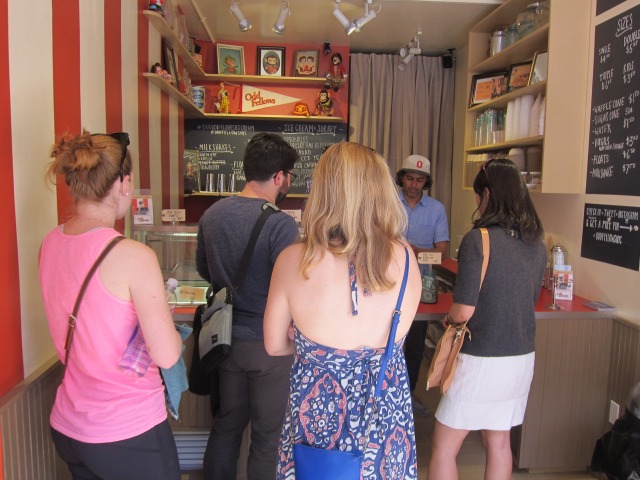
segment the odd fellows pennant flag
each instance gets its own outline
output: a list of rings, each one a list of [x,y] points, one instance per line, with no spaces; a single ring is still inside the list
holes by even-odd
[[[242,85],[242,111],[243,113],[280,105],[296,102],[300,100],[300,98],[296,98],[269,91],[262,88],[254,87],[247,85]]]

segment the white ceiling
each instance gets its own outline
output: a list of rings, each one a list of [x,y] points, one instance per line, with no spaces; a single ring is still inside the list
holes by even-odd
[[[236,19],[230,12],[231,0],[176,0],[187,16],[187,25],[190,35],[203,40],[210,39],[206,26],[215,40],[227,43],[240,42],[253,42],[266,45],[315,44],[321,49],[324,42],[350,47],[351,51],[364,52],[395,53],[412,39],[419,28],[423,31],[420,40],[423,54],[440,54],[467,44],[468,29],[489,12],[497,7],[504,0],[373,0],[372,9],[381,9],[375,18],[359,31],[347,36],[342,26],[333,15],[335,0],[289,0],[290,13],[285,22],[285,35],[277,35],[272,30],[283,0],[239,0],[242,13],[253,25],[248,32],[241,32]],[[340,10],[352,21],[364,15],[366,0],[342,0]]]

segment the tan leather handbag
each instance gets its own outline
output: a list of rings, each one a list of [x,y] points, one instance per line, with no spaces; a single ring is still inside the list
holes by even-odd
[[[457,357],[463,344],[466,334],[471,340],[471,333],[467,326],[468,321],[457,325],[448,325],[444,333],[438,342],[435,353],[429,368],[427,379],[427,390],[432,387],[440,386],[440,392],[444,395],[449,388],[453,379],[457,365]],[[480,283],[480,289],[485,276],[490,254],[490,246],[488,230],[485,228],[479,228],[482,238],[483,258]]]

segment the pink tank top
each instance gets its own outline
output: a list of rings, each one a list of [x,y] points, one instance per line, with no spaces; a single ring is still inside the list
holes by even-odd
[[[163,384],[156,365],[152,363],[145,375],[139,379],[127,376],[118,369],[118,363],[138,322],[133,302],[119,299],[110,293],[101,281],[98,269],[89,283],[78,312],[77,323],[64,379],[58,390],[50,419],[51,427],[67,436],[86,443],[100,443],[118,441],[142,434],[166,419]],[[99,228],[77,235],[65,235],[60,226],[53,229],[45,238],[42,244],[39,268],[43,299],[52,339],[59,358],[64,360],[64,347],[69,315],[72,310],[81,285],[88,271],[109,241],[120,233],[110,228]]]

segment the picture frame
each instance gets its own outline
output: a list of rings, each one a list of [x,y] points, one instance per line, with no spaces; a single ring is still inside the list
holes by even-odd
[[[511,92],[519,88],[529,85],[529,81],[531,74],[533,63],[533,61],[520,62],[522,63],[513,64],[510,66],[507,87],[508,92]]]
[[[163,45],[164,57],[166,68],[165,68],[170,75],[172,80],[172,85],[178,89],[178,80],[177,67],[176,63],[175,56],[173,49],[169,42],[165,39],[163,39]]]
[[[284,76],[285,62],[285,47],[257,46],[257,71],[259,76]]]
[[[295,52],[293,64],[293,77],[318,77],[318,68],[319,50],[300,50]]]
[[[533,60],[533,64],[529,80],[529,84],[531,85],[542,82],[547,80],[548,70],[548,51],[543,51],[541,52],[536,52]]]
[[[133,225],[153,225],[153,203],[151,195],[139,195],[132,197],[132,205]]]
[[[185,149],[183,154],[184,166],[184,193],[187,194],[200,191],[200,175],[199,154],[198,150],[193,149]]]
[[[472,78],[469,106],[472,107],[487,102],[504,94],[507,92],[507,80],[509,72],[505,71],[491,73],[474,75]]]
[[[217,43],[217,56],[218,74],[227,75],[245,75],[245,68],[244,47],[241,46],[222,44]]]

